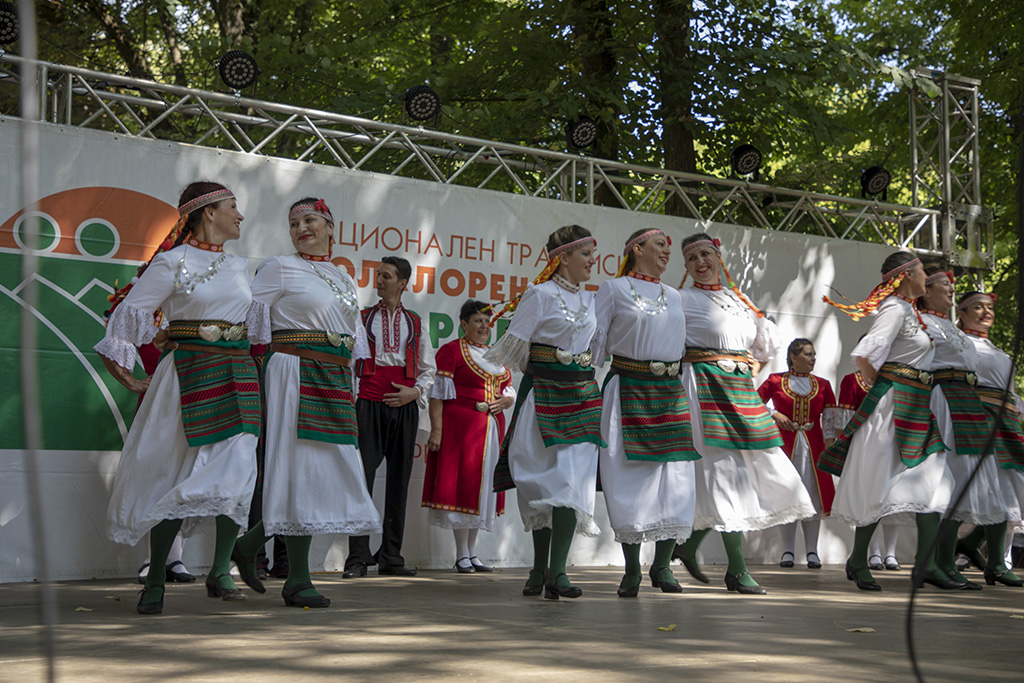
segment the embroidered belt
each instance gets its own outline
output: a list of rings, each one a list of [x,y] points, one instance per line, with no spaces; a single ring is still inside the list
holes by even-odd
[[[176,350],[196,352],[211,354],[235,356],[250,356],[249,349],[241,349],[221,347],[198,344],[180,343],[176,343],[172,348]]]
[[[747,374],[753,361],[748,353],[739,350],[706,348],[698,347],[688,347],[681,362],[688,363],[716,363],[724,372],[733,373],[739,368],[740,374]]]
[[[550,367],[542,366],[531,362],[527,364],[525,371],[535,377],[545,379],[561,382],[576,382],[592,380],[595,376],[595,372],[593,369],[585,370],[560,370]]]
[[[280,330],[272,332],[272,340],[274,344],[296,345],[305,344],[309,345],[338,347],[344,344],[350,351],[354,348],[356,341],[351,335],[330,331],[288,329],[290,330]]]
[[[589,350],[578,354],[573,354],[570,352],[553,346],[541,344],[533,343],[530,346],[530,361],[538,363],[557,363],[563,365],[569,365],[574,363],[585,368],[589,367],[592,362],[592,355]]]
[[[979,397],[982,402],[990,405],[999,406],[1005,406],[1008,411],[1017,414],[1018,410],[1015,404],[1012,400],[1008,401],[1004,399],[1005,395],[1003,390],[997,388],[982,386],[977,386],[976,390]]]
[[[339,365],[346,368],[350,366],[350,362],[349,358],[327,353],[301,348],[291,345],[274,342],[269,345],[269,351],[276,353],[281,353],[307,359]]]
[[[612,358],[611,371],[618,374],[639,379],[649,379],[653,376],[677,376],[680,371],[680,361],[669,362],[659,361],[640,361],[616,355]]]
[[[939,384],[948,383],[965,383],[972,386],[976,386],[978,381],[977,376],[975,372],[968,371],[950,368],[936,370],[932,373],[934,382]]]
[[[886,362],[879,371],[879,375],[895,382],[899,382],[913,386],[920,389],[930,390],[934,380],[932,372],[918,369],[902,363]]]
[[[243,323],[233,323],[228,321],[212,320],[195,321],[191,320],[169,321],[168,332],[172,340],[184,339],[197,337],[207,342],[228,341],[238,341],[247,337],[248,333],[247,326]]]

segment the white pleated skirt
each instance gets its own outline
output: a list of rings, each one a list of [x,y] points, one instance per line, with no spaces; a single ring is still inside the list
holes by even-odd
[[[381,518],[368,492],[361,458],[357,446],[326,443],[296,438],[300,385],[299,373],[300,357],[279,353],[271,356],[266,366],[265,389],[267,406],[266,447],[263,494],[263,520],[267,535],[304,536],[327,534],[364,535],[381,532]]]
[[[552,511],[553,507],[566,507],[575,510],[577,521],[577,533],[593,537],[601,532],[593,520],[596,490],[598,446],[590,443],[571,444],[545,447],[536,418],[534,395],[532,389],[522,404],[509,449],[509,466],[516,488],[521,516],[526,532],[551,527]]]
[[[893,392],[889,391],[878,403],[874,411],[852,438],[844,468],[836,488],[836,495],[833,505],[832,518],[857,526],[866,526],[886,517],[893,516],[886,522],[907,525],[915,524],[914,515],[920,513],[945,513],[956,485],[948,464],[945,450],[931,455],[915,467],[909,468],[902,463],[896,443],[893,413]]]
[[[621,428],[621,405],[619,397],[619,377],[613,376],[605,386],[602,409],[602,435],[609,447],[600,449],[599,461],[602,487],[610,520],[617,542],[629,544],[675,539],[681,544],[692,534],[695,509],[694,461],[668,462],[651,462],[626,459]]]
[[[203,518],[225,515],[245,529],[257,475],[256,462],[257,436],[245,433],[234,435],[222,441],[198,447],[188,446],[181,417],[179,384],[171,352],[160,361],[127,437],[114,479],[108,511],[109,535],[114,542],[135,545],[157,524],[166,519],[181,519],[183,536],[194,534]]]

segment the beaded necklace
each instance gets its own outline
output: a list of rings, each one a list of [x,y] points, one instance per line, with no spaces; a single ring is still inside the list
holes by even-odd
[[[322,262],[330,262],[332,258],[328,255],[318,255],[308,254],[301,252],[296,252],[301,258],[307,261]]]
[[[358,298],[356,293],[350,289],[347,281],[342,280],[345,287],[344,292],[333,280],[323,273],[311,263],[308,263],[312,271],[329,286],[333,294],[337,299],[346,309],[350,314],[354,312],[358,309]],[[301,253],[300,256],[305,256]]]
[[[226,257],[225,253],[221,252],[218,258],[212,263],[207,268],[204,272],[190,276],[187,268],[185,264],[185,255],[188,250],[183,250],[182,256],[178,263],[177,270],[174,277],[173,286],[175,290],[183,290],[183,293],[187,296],[192,294],[196,287],[207,282],[214,277],[221,267]]]
[[[630,288],[630,292],[634,303],[641,312],[648,316],[655,316],[660,314],[667,310],[667,299],[664,286],[660,284],[660,280],[652,278],[640,278],[648,281],[655,282],[659,285],[660,293],[656,300],[650,300],[643,297],[636,289],[631,281],[628,282]]]

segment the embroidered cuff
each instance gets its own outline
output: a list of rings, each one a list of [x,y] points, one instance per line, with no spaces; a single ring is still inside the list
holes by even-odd
[[[447,376],[437,375],[429,393],[429,399],[450,400],[456,399],[456,390],[454,382],[452,378]]]
[[[484,358],[493,363],[506,366],[515,371],[523,372],[529,359],[530,342],[522,340],[507,332],[498,342],[485,353]]]
[[[253,300],[247,313],[246,318],[246,324],[248,328],[248,335],[251,342],[257,344],[270,344],[272,337],[272,333],[269,306],[257,300]]]

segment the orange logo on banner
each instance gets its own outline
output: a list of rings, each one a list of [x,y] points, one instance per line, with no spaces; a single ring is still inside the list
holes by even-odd
[[[140,262],[147,260],[179,218],[176,208],[147,194],[115,187],[88,187],[63,191],[45,197],[39,201],[36,209],[42,219],[39,242],[40,250],[47,253]],[[21,234],[24,210],[20,210],[0,225],[0,248],[23,249],[25,242]]]

